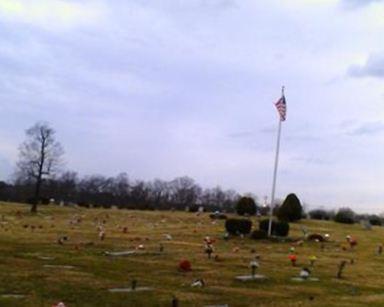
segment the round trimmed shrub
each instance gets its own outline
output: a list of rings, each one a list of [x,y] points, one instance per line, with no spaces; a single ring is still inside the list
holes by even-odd
[[[379,216],[375,215],[373,215],[369,216],[369,219],[368,219],[371,225],[377,226],[381,226],[383,224],[382,220]]]
[[[333,218],[334,214],[334,212],[333,211],[329,211],[322,209],[314,209],[309,212],[309,215],[311,219],[320,220],[330,220]]]
[[[285,221],[278,221],[276,224],[275,232],[274,232],[276,236],[286,237],[288,235],[289,231],[289,223]]]
[[[300,201],[296,195],[292,193],[288,195],[287,196],[283,203],[279,208],[277,213],[277,217],[281,220],[289,222],[292,222],[297,221],[301,219],[303,214],[303,210]]]
[[[337,222],[347,224],[354,224],[355,220],[355,213],[349,208],[340,208],[336,214],[334,218],[335,222]]]
[[[245,219],[227,219],[225,223],[225,227],[227,232],[233,235],[245,234],[249,234],[251,232],[252,226],[252,221]]]
[[[256,214],[256,204],[253,198],[251,197],[241,197],[237,203],[236,206],[236,210],[237,214],[242,215],[249,215],[251,216]]]
[[[189,206],[188,208],[188,212],[194,213],[198,212],[199,208],[199,206],[194,204],[194,205]]]
[[[272,221],[272,235],[276,236],[280,236],[284,237],[288,235],[289,231],[289,223],[284,221]],[[268,233],[269,221],[268,219],[265,219],[259,222],[259,229],[267,233]]]
[[[254,230],[251,234],[251,238],[255,240],[259,240],[266,239],[268,237],[267,232],[266,232],[263,230]]]

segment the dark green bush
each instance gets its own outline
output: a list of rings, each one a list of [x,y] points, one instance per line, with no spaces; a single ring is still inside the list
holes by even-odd
[[[332,220],[335,214],[333,211],[329,211],[322,209],[314,209],[309,212],[309,216],[311,219],[320,220]]]
[[[198,212],[199,208],[199,206],[197,205],[191,205],[190,207],[189,205],[188,212],[194,213]]]
[[[272,235],[276,236],[280,236],[284,237],[288,235],[289,231],[289,226],[288,222],[282,221],[272,221]],[[259,229],[267,233],[268,233],[269,221],[268,219],[265,219],[259,222]]]
[[[256,204],[253,198],[249,197],[241,197],[237,203],[236,206],[236,210],[237,214],[242,215],[246,215],[244,214],[251,215],[251,216],[256,214],[257,209]]]
[[[301,219],[303,214],[303,210],[300,201],[296,195],[292,193],[286,197],[286,198],[283,203],[279,208],[277,213],[277,217],[281,220],[283,221],[292,222],[297,221]]]
[[[266,239],[268,236],[266,231],[262,230],[254,230],[251,234],[251,238],[255,240],[259,240]]]
[[[278,221],[276,225],[275,232],[273,233],[277,236],[279,236],[286,237],[288,235],[289,231],[289,223],[285,221]]]
[[[79,203],[78,201],[78,206],[81,207],[90,208],[90,204],[88,202],[84,201],[80,201]]]
[[[375,215],[370,215],[368,221],[369,219],[370,224],[376,226],[381,226],[383,223],[382,219],[379,216]]]
[[[335,222],[343,223],[348,224],[353,224],[355,221],[355,213],[349,208],[340,208],[336,214],[334,218]]]
[[[227,219],[225,223],[225,227],[227,232],[233,235],[245,234],[249,234],[251,232],[252,226],[252,221],[245,219]]]

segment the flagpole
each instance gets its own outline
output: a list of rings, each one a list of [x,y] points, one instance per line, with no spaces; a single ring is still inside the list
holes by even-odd
[[[275,160],[274,167],[273,179],[271,197],[270,209],[270,213],[268,231],[268,236],[271,236],[272,230],[272,222],[274,205],[275,195],[276,182],[278,165],[279,154],[280,146],[281,126],[282,121],[280,116],[279,118],[278,127],[277,141],[276,148]],[[282,98],[284,95],[284,85],[282,88]]]

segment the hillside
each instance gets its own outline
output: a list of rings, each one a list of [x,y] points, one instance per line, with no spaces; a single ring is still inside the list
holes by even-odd
[[[306,227],[310,233],[330,234],[330,241],[324,244],[324,249],[319,242],[304,242],[302,246],[296,243],[283,242],[255,241],[248,238],[232,238],[227,241],[223,239],[224,221],[220,220],[212,222],[206,212],[198,216],[193,213],[162,211],[141,211],[71,208],[41,206],[37,215],[31,215],[26,205],[1,203],[0,211],[0,306],[49,306],[62,301],[68,306],[170,306],[173,296],[178,298],[180,306],[228,305],[233,306],[357,306],[361,305],[380,306],[384,304],[384,255],[376,255],[377,246],[384,241],[384,227],[375,227],[371,230],[365,230],[359,225],[345,225],[332,222],[304,221],[291,225],[290,237],[299,239],[302,235],[301,226]],[[256,254],[260,255],[258,272],[268,277],[265,281],[240,282],[235,280],[235,276],[249,274],[249,263]],[[311,255],[318,257],[311,274],[320,280],[299,282],[290,279],[298,275],[303,266],[307,266]],[[204,252],[204,236],[215,239],[214,247],[219,259],[209,259]],[[132,280],[137,280],[137,286],[152,288],[147,291],[138,291],[127,293],[112,293],[107,289],[130,287]],[[180,259],[188,259],[192,265],[192,271],[183,273],[177,270]],[[337,267],[341,260],[348,260],[342,279],[335,279]],[[136,254],[123,257],[106,256],[105,251],[116,252],[136,250]],[[297,267],[292,266],[288,258],[291,246],[295,247],[298,260]],[[354,250],[349,249],[345,239],[348,234],[355,237],[359,243]],[[201,277],[206,283],[205,288],[191,287],[191,282]],[[99,222],[104,225],[105,239],[100,241],[98,227]],[[253,218],[254,228],[258,227],[257,218]],[[24,297],[9,297],[15,293]],[[160,243],[165,249],[160,253]],[[62,237],[62,244],[57,243]]]

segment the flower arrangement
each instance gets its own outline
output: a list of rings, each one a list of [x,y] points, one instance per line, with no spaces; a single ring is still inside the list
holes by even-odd
[[[288,257],[291,262],[291,263],[294,267],[296,265],[297,257],[295,254],[290,254]]]
[[[314,255],[310,255],[312,256],[309,256],[309,261],[311,266],[313,266],[315,262],[317,259],[318,258]]]
[[[189,261],[185,259],[180,261],[178,266],[180,271],[185,272],[191,271],[192,269],[190,261]]]

